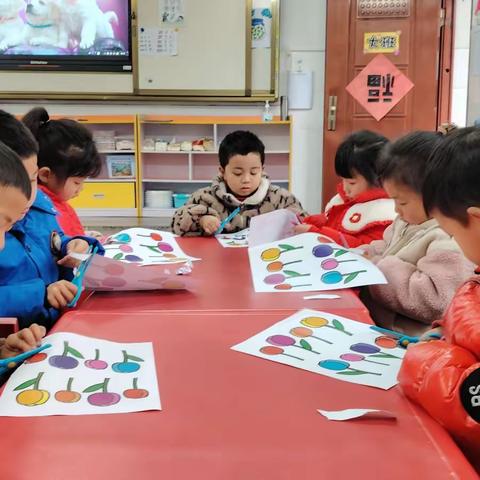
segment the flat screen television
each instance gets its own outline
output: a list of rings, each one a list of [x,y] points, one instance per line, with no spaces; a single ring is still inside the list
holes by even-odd
[[[0,69],[4,70],[93,71],[119,71],[128,72],[132,71],[131,50],[131,9],[130,0],[0,0]]]

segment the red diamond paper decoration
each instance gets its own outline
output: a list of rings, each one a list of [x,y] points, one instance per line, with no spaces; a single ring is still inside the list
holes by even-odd
[[[358,74],[346,88],[353,98],[379,122],[414,86],[414,85],[388,58],[381,54],[373,58],[371,62]]]

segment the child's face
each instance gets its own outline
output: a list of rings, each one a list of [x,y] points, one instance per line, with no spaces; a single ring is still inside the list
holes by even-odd
[[[409,224],[418,225],[428,220],[428,217],[424,209],[422,195],[416,192],[406,185],[400,184],[392,180],[385,180],[383,183],[383,187],[389,197],[393,199],[395,203],[395,210],[402,220]]]
[[[5,240],[5,233],[10,230],[14,223],[21,219],[25,214],[29,207],[29,201],[19,189],[9,186],[11,187],[0,187],[0,250],[3,249]]]
[[[365,177],[355,171],[352,174],[352,178],[342,178],[342,185],[347,197],[350,199],[352,199],[371,188],[368,182]]]
[[[260,155],[252,152],[246,155],[235,155],[230,158],[229,162],[225,168],[220,167],[220,172],[226,184],[233,193],[241,197],[247,197],[257,190],[261,182],[263,168]]]
[[[35,200],[37,192],[38,176],[37,155],[33,155],[26,158],[22,158],[22,162],[24,165],[31,182],[31,188],[32,190],[31,197],[21,217],[22,218],[24,217]]]
[[[60,190],[59,195],[62,199],[62,200],[67,201],[78,196],[82,190],[86,179],[85,177],[68,177],[63,186]]]
[[[480,265],[480,207],[471,207],[467,210],[468,216],[468,224],[464,225],[455,219],[444,215],[437,210],[433,211],[433,217],[437,220],[439,224],[448,234],[452,236],[459,245],[466,257],[471,261],[477,265]]]

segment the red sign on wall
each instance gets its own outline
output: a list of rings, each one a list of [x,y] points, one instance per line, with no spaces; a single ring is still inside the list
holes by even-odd
[[[379,54],[358,74],[346,88],[353,98],[379,122],[415,85],[384,55]]]

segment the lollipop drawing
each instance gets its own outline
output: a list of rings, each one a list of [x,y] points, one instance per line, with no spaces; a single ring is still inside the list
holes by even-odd
[[[261,254],[261,259],[266,262],[276,261],[283,253],[289,252],[305,248],[302,246],[297,247],[287,244],[279,244],[278,247],[268,248],[270,249],[264,250]]]
[[[75,349],[69,346],[68,341],[64,341],[64,350],[62,355],[51,356],[48,361],[54,367],[62,369],[72,369],[77,367],[79,363],[77,359],[84,359],[83,355]],[[71,356],[67,356],[70,354]]]
[[[343,263],[356,261],[355,259],[347,260],[340,260],[340,261],[334,258],[327,258],[321,262],[321,267],[325,270],[333,270],[338,267],[340,263]]]
[[[320,352],[313,350],[312,346],[307,341],[302,338],[299,343],[301,345],[297,345],[295,339],[286,335],[272,335],[267,338],[266,342],[272,345],[279,347],[286,347],[290,346],[298,348],[302,350],[306,350],[316,354],[320,354]]]
[[[156,232],[151,232],[151,233],[147,235],[137,234],[138,237],[150,238],[151,239],[158,242],[161,242],[163,239],[162,235]]]
[[[371,357],[379,358],[400,359],[403,358],[389,353],[384,352],[377,346],[365,343],[357,343],[350,346],[350,350],[351,350],[357,353],[363,354],[367,354]]]
[[[21,384],[17,386],[14,391],[24,390],[17,394],[16,399],[17,403],[24,406],[36,406],[41,405],[47,402],[51,394],[48,391],[39,389],[40,381],[45,372],[41,372],[33,379],[28,380]],[[30,387],[34,388],[27,390],[26,389]]]
[[[278,272],[282,270],[285,266],[297,263],[301,263],[303,261],[301,260],[294,260],[296,261],[292,261],[284,263],[280,261],[275,261],[267,265],[267,271],[272,272]]]
[[[106,243],[108,244],[117,243],[127,243],[131,242],[132,239],[130,235],[125,233],[120,233],[122,234],[115,235],[112,237],[110,237]]]
[[[312,286],[312,284],[290,285],[292,284],[282,283],[284,284],[278,284],[273,287],[276,290],[286,291],[290,290],[294,288],[307,287]]]
[[[117,393],[108,392],[108,388],[109,378],[105,378],[105,380],[101,383],[89,386],[89,387],[83,390],[83,393],[92,393],[87,397],[87,401],[94,406],[104,407],[113,405],[119,402],[122,397]],[[101,392],[95,393],[91,392],[96,392],[101,389]]]
[[[268,285],[277,285],[282,283],[286,280],[292,278],[302,277],[306,277],[312,275],[309,273],[305,274],[301,274],[297,272],[293,271],[285,271],[282,273],[277,273],[271,274],[264,278],[264,283]]]
[[[313,338],[320,341],[330,344],[333,344],[333,342],[324,339],[320,337],[315,336],[313,331],[309,328],[305,327],[295,327],[290,330],[290,334],[303,339],[309,337]]]
[[[133,379],[133,385],[131,389],[126,389],[123,393],[124,397],[132,399],[138,399],[147,397],[149,394],[148,390],[144,389],[139,389],[138,386],[138,379],[137,377]]]
[[[350,362],[354,362],[363,361],[380,365],[388,366],[390,365],[382,362],[377,362],[372,360],[368,360],[365,356],[359,354],[351,353],[341,354],[340,357],[341,359]]]
[[[153,246],[152,245],[148,245],[142,244],[139,246],[145,247],[152,251],[156,253],[169,253],[173,251],[174,247],[168,243],[164,242],[157,242],[157,244]]]
[[[396,338],[388,336],[380,336],[375,339],[375,344],[379,346],[379,347],[392,349],[398,347],[398,341]]]
[[[80,392],[72,391],[72,385],[74,378],[70,377],[67,383],[66,390],[61,390],[56,392],[54,397],[58,401],[64,403],[73,403],[78,402],[81,398]]]
[[[315,246],[312,250],[312,255],[318,258],[328,257],[334,254],[335,257],[338,257],[347,253],[348,253],[348,250],[340,248],[334,247],[328,244],[322,244]]]
[[[359,270],[361,271],[352,272],[343,274],[337,271],[331,271],[324,273],[321,277],[321,281],[326,284],[336,284],[342,282],[346,284],[352,281],[361,273],[368,272],[365,270]]]
[[[298,357],[294,356],[286,353],[284,353],[284,349],[276,346],[265,346],[261,348],[260,347],[260,352],[266,355],[273,356],[278,355],[282,355],[299,360],[303,361],[305,359]]]
[[[119,362],[112,364],[112,370],[118,373],[132,373],[140,369],[140,364],[136,362],[141,362],[145,361],[142,358],[128,354],[126,350],[122,350],[123,358],[123,362]]]
[[[106,251],[111,250],[120,250],[120,252],[127,253],[131,253],[133,252],[133,248],[130,245],[126,244],[121,244],[117,246],[108,247],[104,247]],[[118,255],[117,253],[116,256]]]
[[[130,254],[124,256],[124,254],[122,253],[118,253],[112,258],[115,260],[121,260],[126,261],[132,263],[138,263],[143,262],[143,258],[140,257],[136,255]]]
[[[380,376],[383,374],[374,372],[355,369],[351,368],[349,363],[345,361],[341,360],[337,360],[327,359],[328,360],[323,360],[318,363],[319,366],[328,370],[334,371],[340,375],[361,375],[368,374]]]
[[[48,356],[47,354],[43,352],[40,352],[38,353],[27,359],[26,359],[24,363],[37,363],[42,361],[46,359]]]
[[[324,327],[333,329],[352,337],[353,334],[345,329],[343,323],[336,319],[333,319],[330,324],[328,320],[322,317],[306,317],[299,322],[304,326],[312,328],[320,328]]]
[[[100,360],[100,351],[99,349],[95,349],[95,358],[93,359],[86,360],[84,363],[86,367],[97,370],[102,370],[107,368],[108,367],[108,363],[102,360]]]

